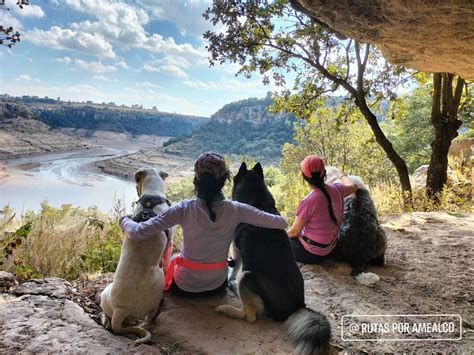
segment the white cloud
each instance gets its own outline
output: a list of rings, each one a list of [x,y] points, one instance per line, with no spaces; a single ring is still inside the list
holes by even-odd
[[[32,80],[30,76],[26,74],[23,74],[19,75],[17,79],[20,80],[28,81]]]
[[[57,26],[52,26],[49,30],[45,31],[36,28],[25,33],[24,38],[37,45],[60,50],[68,50],[82,53],[95,55],[101,58],[115,58],[115,53],[111,45],[101,34],[93,33],[80,32],[69,29],[64,29]]]
[[[186,72],[182,69],[177,66],[169,65],[165,65],[155,66],[148,64],[144,64],[143,70],[150,72],[156,72],[168,74],[174,76],[181,78],[187,78],[188,76]]]
[[[102,75],[95,75],[94,74],[93,79],[101,81],[110,82],[116,82],[119,80],[115,79],[111,79],[106,77]]]
[[[188,78],[188,75],[185,70],[191,66],[191,63],[185,58],[177,56],[171,55],[160,59],[154,59],[144,63],[143,70],[150,72],[157,72],[169,74],[181,78]]]
[[[207,50],[203,47],[195,47],[188,43],[177,44],[173,38],[165,38],[158,34],[154,34],[149,36],[146,41],[142,43],[141,47],[150,51],[154,53],[161,53],[169,55],[173,55],[188,58],[196,64],[207,64]]]
[[[136,86],[146,88],[158,89],[163,88],[159,85],[148,82],[142,82],[140,83],[136,83]]]
[[[17,78],[16,80],[20,81],[33,82],[37,83],[41,83],[41,80],[32,78],[32,77],[27,74],[20,74]]]
[[[116,71],[116,67],[108,65],[105,65],[100,62],[95,61],[89,62],[79,59],[75,59],[75,64],[81,68],[87,71],[100,74],[103,73]]]
[[[148,33],[144,27],[150,20],[147,12],[152,4],[148,1],[146,9],[139,7],[140,3],[134,5],[126,2],[109,0],[96,1],[88,0],[66,0],[66,4],[73,9],[95,17],[97,21],[87,20],[71,24],[69,29],[64,29],[54,26],[48,31],[35,30],[31,32],[32,41],[39,45],[43,42],[47,46],[57,49],[65,49],[78,51],[83,53],[94,54],[103,58],[113,58],[115,54],[112,45],[124,51],[134,48],[141,48],[158,54],[180,56],[192,61],[193,65],[207,64],[207,50],[202,46],[197,48],[189,43],[176,43],[172,37],[167,38],[157,33]],[[73,47],[72,39],[82,45]],[[94,39],[96,46],[92,47],[89,39]],[[172,7],[171,1],[165,6]],[[183,7],[178,1],[174,4]],[[155,7],[160,5],[155,3]]]
[[[114,63],[115,65],[115,66],[125,69],[129,68],[127,64],[124,60],[120,60]]]
[[[178,28],[183,36],[189,34],[201,39],[201,37],[203,32],[212,28],[212,24],[204,19],[202,15],[206,8],[210,6],[212,2],[209,0],[190,0],[186,1],[166,0],[162,0],[158,2],[155,0],[139,0],[138,3],[142,6],[154,17],[174,23]]]
[[[72,59],[70,57],[66,56],[62,58],[53,58],[54,61],[60,63],[64,64],[68,64],[72,62]]]
[[[4,9],[0,8],[0,24],[6,28],[11,27],[13,26],[14,30],[19,30],[23,27],[22,26],[21,22],[15,17],[14,17],[10,11],[2,10]]]
[[[206,90],[231,91],[235,92],[236,91],[249,90],[262,89],[263,85],[260,80],[246,81],[240,81],[235,79],[231,79],[221,78],[223,79],[217,82],[215,81],[204,82],[199,80],[194,79],[183,81],[183,84],[189,87],[194,88]],[[271,91],[272,88],[267,86],[267,91]]]
[[[6,0],[5,3],[5,7],[11,9],[8,11],[10,11],[14,14],[20,17],[39,18],[41,18],[45,16],[44,12],[40,6],[31,4],[31,3],[28,5],[24,5],[22,9],[20,9],[17,5],[17,0]]]

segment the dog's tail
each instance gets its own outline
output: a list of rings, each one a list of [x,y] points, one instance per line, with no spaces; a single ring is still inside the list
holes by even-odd
[[[124,309],[118,308],[114,310],[111,322],[111,326],[113,333],[118,334],[124,334],[131,333],[137,335],[141,337],[132,342],[138,344],[145,343],[151,339],[151,335],[149,331],[144,328],[139,326],[135,326],[123,327],[122,324],[124,320],[128,315],[128,312]]]
[[[289,316],[285,322],[284,326],[290,338],[294,345],[296,354],[319,354],[324,352],[328,345],[331,335],[331,331],[329,322],[325,316],[320,313],[307,308],[302,308]]]

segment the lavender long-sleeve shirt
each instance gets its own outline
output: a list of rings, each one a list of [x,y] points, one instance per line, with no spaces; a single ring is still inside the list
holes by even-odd
[[[205,263],[212,263],[221,262],[227,259],[229,247],[233,237],[235,229],[239,223],[247,223],[260,227],[280,229],[284,229],[289,225],[284,217],[267,213],[245,204],[234,201],[225,200],[213,203],[213,210],[216,214],[216,221],[212,222],[209,216],[209,211],[202,199],[190,199],[182,201],[171,207],[161,215],[152,218],[145,222],[137,223],[126,217],[120,218],[120,226],[130,239],[140,241],[153,237],[159,232],[179,224],[183,230],[183,246],[180,254],[188,260]],[[199,292],[211,290],[220,286],[225,280],[227,276],[227,268],[212,270],[192,270],[177,266],[174,276],[174,282],[182,289],[189,292]]]

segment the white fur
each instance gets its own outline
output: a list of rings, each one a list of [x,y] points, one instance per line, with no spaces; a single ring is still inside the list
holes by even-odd
[[[118,266],[114,276],[113,282],[106,287],[101,294],[101,307],[105,315],[105,323],[109,321],[113,332],[119,334],[132,333],[142,336],[134,342],[141,343],[148,341],[152,335],[142,326],[124,327],[122,323],[128,318],[145,318],[149,324],[156,317],[163,296],[164,280],[164,274],[159,264],[167,243],[167,237],[163,231],[154,237],[147,240],[138,242],[125,237],[123,242]],[[136,172],[137,190],[140,196],[146,194],[164,196],[164,185],[162,175],[154,169],[144,169]],[[153,211],[158,214],[167,209],[168,205],[164,203],[154,207]],[[135,209],[134,215],[140,213],[143,208],[139,203]]]
[[[374,284],[380,280],[379,276],[373,273],[369,272],[364,272],[354,277],[359,284],[367,286]]]
[[[326,183],[342,183],[340,179],[338,178],[342,173],[342,172],[339,168],[331,166],[327,166],[329,167],[326,167]],[[363,189],[368,190],[368,187],[365,185],[360,177],[355,175],[348,175],[348,177],[359,189]],[[352,194],[348,197],[354,198],[355,196],[356,195]]]

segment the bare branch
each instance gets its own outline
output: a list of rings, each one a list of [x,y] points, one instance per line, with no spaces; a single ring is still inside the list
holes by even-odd
[[[431,115],[432,119],[439,116],[441,114],[440,110],[441,100],[441,90],[442,74],[440,73],[434,73],[433,76],[433,86],[434,90],[433,95],[432,112]]]
[[[346,75],[344,80],[347,81],[349,77],[350,73],[350,65],[349,50],[352,43],[352,39],[350,39],[347,46],[345,47],[346,57],[346,64],[347,68]]]
[[[453,110],[452,114],[454,118],[455,117],[457,116],[460,105],[462,94],[463,89],[466,84],[466,83],[463,78],[462,79],[459,75],[458,78],[454,94],[452,106],[453,106]]]

